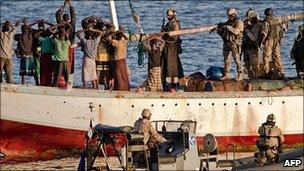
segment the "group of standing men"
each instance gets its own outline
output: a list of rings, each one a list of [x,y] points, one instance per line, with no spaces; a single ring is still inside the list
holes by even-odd
[[[212,32],[216,30],[223,40],[224,74],[221,80],[225,80],[230,79],[231,61],[230,52],[237,66],[237,76],[236,81],[239,81],[243,79],[243,70],[241,60],[242,53],[244,58],[245,68],[250,79],[265,78],[272,79],[273,73],[275,73],[277,78],[284,78],[284,69],[281,57],[281,44],[283,35],[286,30],[283,24],[279,22],[278,18],[274,16],[274,11],[270,8],[266,8],[264,12],[265,16],[264,20],[260,21],[258,13],[251,9],[248,10],[246,14],[246,20],[244,21],[238,18],[238,14],[235,8],[229,8],[227,11],[228,20],[223,23],[219,23],[217,27],[210,32]],[[296,41],[294,47],[291,53],[294,54],[299,61],[295,63],[299,65],[297,70],[298,74],[303,70],[304,65],[299,64],[303,60],[298,57],[301,53],[294,53],[297,51],[301,51],[299,47],[302,42]],[[262,50],[262,63],[259,62],[259,54]],[[299,29],[299,34],[302,34],[303,31]]]
[[[227,11],[228,20],[223,23],[219,23],[211,32],[216,31],[223,40],[224,72],[220,80],[226,80],[231,79],[230,73],[231,71],[231,55],[237,66],[237,76],[236,81],[242,81],[244,76],[244,71],[241,60],[241,56],[243,55],[246,71],[250,79],[256,79],[260,78],[271,79],[280,79],[284,78],[284,69],[281,56],[281,44],[284,32],[286,31],[285,23],[280,22],[278,18],[274,16],[274,11],[270,8],[266,8],[264,12],[265,16],[264,20],[260,20],[258,13],[251,9],[247,11],[245,21],[239,20],[237,10],[231,7]],[[179,36],[171,36],[165,34],[160,37],[152,37],[148,39],[150,46],[146,46],[149,53],[149,66],[147,84],[147,90],[154,91],[168,90],[177,88],[180,80],[184,77],[183,70],[179,55],[182,51],[181,44],[181,40]],[[304,60],[303,56],[304,52],[303,37],[304,28],[303,25],[299,27],[299,34],[291,51],[291,57],[295,59],[296,69],[299,77],[304,74]],[[163,27],[162,31],[176,31],[180,29],[180,22],[176,18],[176,11],[170,8],[167,12],[167,19],[170,21]],[[259,54],[262,53],[262,60],[260,63]]]
[[[75,32],[76,16],[75,11],[70,1],[65,1],[63,6],[56,12],[56,16],[57,26],[49,23],[42,19],[29,24],[26,18],[22,19],[21,33],[16,34],[16,30],[19,25],[19,20],[14,26],[8,21],[4,22],[2,26],[0,43],[1,69],[1,83],[2,81],[2,70],[4,69],[6,76],[7,83],[13,83],[12,70],[13,69],[12,60],[13,54],[16,53],[17,57],[20,58],[20,67],[19,74],[21,77],[21,83],[25,84],[25,76],[34,76],[36,85],[51,86],[59,86],[61,77],[65,79],[65,84],[69,84],[69,74],[73,73],[74,67],[73,61],[74,59],[74,51],[73,44],[75,40]],[[64,14],[64,9],[68,4],[70,8],[71,20],[68,14]],[[13,45],[14,40],[17,41],[17,48],[15,52]],[[38,23],[38,29],[33,29],[32,26],[36,25]],[[50,25],[48,29],[45,28],[45,24]]]
[[[1,66],[1,82],[3,68],[6,74],[7,82],[12,84],[12,57],[14,52],[13,45],[14,39],[18,42],[16,54],[20,59],[20,70],[19,74],[24,84],[24,76],[34,76],[37,85],[52,86],[68,85],[70,81],[70,76],[74,71],[74,53],[75,47],[80,46],[84,52],[82,72],[82,78],[84,88],[88,82],[92,82],[93,88],[98,89],[98,83],[100,82],[105,85],[105,89],[122,90],[126,91],[130,90],[129,81],[129,71],[126,62],[128,40],[130,36],[125,35],[121,30],[115,31],[113,25],[93,16],[83,19],[82,24],[83,30],[75,32],[76,18],[76,14],[71,1],[65,0],[63,5],[55,14],[57,24],[54,25],[43,20],[39,20],[31,24],[24,19],[20,34],[15,35],[19,21],[14,26],[8,21],[2,25],[0,46]],[[263,21],[259,20],[259,16],[254,10],[250,9],[246,12],[246,21],[239,20],[237,10],[231,7],[227,11],[228,20],[224,23],[220,23],[211,32],[216,30],[223,40],[224,74],[220,80],[225,80],[230,79],[231,61],[231,54],[237,66],[237,76],[236,80],[239,81],[243,79],[243,69],[241,59],[243,53],[245,65],[249,78],[254,79],[263,77],[268,78],[270,73],[274,71],[278,73],[280,78],[284,78],[284,71],[282,62],[280,49],[284,31],[283,26],[273,14],[272,8],[267,8],[264,13],[266,17]],[[167,11],[167,16],[168,22],[162,26],[161,34],[146,36],[144,43],[144,48],[148,53],[149,58],[148,63],[148,78],[142,86],[148,91],[165,91],[176,90],[184,76],[182,64],[179,55],[183,52],[181,47],[182,41],[179,36],[170,36],[167,32],[180,30],[181,26],[179,21],[176,17],[176,11],[171,8]],[[291,55],[295,60],[298,75],[304,71],[303,58],[300,54],[303,54],[303,34],[304,26],[299,26],[299,35],[294,44]],[[64,9],[69,5],[70,15],[64,13]],[[75,44],[75,34],[81,40],[79,44]],[[259,62],[259,54],[262,50],[262,63]],[[30,27],[38,23],[38,30]],[[52,26],[45,30],[45,24]],[[84,36],[79,35],[84,31]]]
[[[115,83],[112,90],[129,90],[129,84],[127,72],[127,67],[125,59],[127,51],[128,38],[120,31],[115,32],[111,24],[104,22],[98,23],[97,20],[102,21],[95,17],[87,17],[83,22],[83,30],[75,31],[76,21],[76,13],[71,1],[65,0],[63,6],[56,12],[55,16],[57,24],[55,25],[39,19],[30,25],[26,19],[23,19],[20,34],[16,34],[16,29],[19,25],[19,20],[14,26],[7,20],[2,26],[0,43],[1,69],[1,82],[2,80],[2,70],[5,70],[7,83],[13,83],[12,72],[12,58],[14,53],[13,42],[17,40],[17,49],[16,53],[18,58],[20,58],[20,70],[19,74],[22,79],[21,83],[24,84],[24,76],[35,76],[36,85],[62,87],[67,87],[71,85],[71,75],[74,71],[74,51],[76,47],[80,47],[83,52],[82,80],[85,88],[88,82],[92,82],[94,88],[98,89],[97,75],[103,74],[102,77],[106,79],[104,84],[108,86],[113,79]],[[70,15],[64,13],[65,7],[69,7]],[[107,63],[110,60],[101,60],[111,55],[111,64]],[[80,39],[80,43],[75,43],[75,34]],[[107,48],[104,54],[105,45],[110,46],[111,52]],[[38,29],[33,29],[32,26],[38,23]],[[110,77],[108,72],[110,67],[112,72]],[[49,28],[45,28],[45,24],[51,25]],[[97,26],[99,29],[95,29],[95,24],[102,24]],[[84,37],[80,34],[84,31]],[[102,56],[106,53],[108,56]],[[106,86],[105,89],[111,89]],[[89,23],[84,22],[89,21]]]
[[[65,0],[63,6],[56,12],[55,16],[57,24],[55,25],[42,20],[38,20],[31,24],[24,18],[21,33],[16,35],[16,27],[19,26],[19,22],[14,26],[8,21],[3,24],[1,34],[0,48],[1,64],[1,73],[4,68],[6,75],[6,79],[8,83],[13,83],[12,72],[12,58],[14,53],[13,42],[15,39],[18,43],[17,50],[17,56],[20,57],[20,70],[19,74],[22,79],[22,85],[25,81],[23,76],[34,76],[37,85],[48,86],[69,86],[70,82],[70,75],[74,70],[74,51],[76,47],[80,46],[84,54],[83,58],[82,77],[83,85],[85,88],[88,82],[92,82],[93,88],[98,89],[98,85],[99,81],[105,85],[105,89],[109,89],[125,91],[130,91],[129,80],[129,70],[126,63],[128,36],[122,32],[122,28],[116,32],[113,25],[104,21],[100,17],[91,16],[82,20],[82,24],[83,30],[75,31],[76,19],[76,13],[71,1]],[[177,88],[180,78],[183,78],[183,71],[179,55],[181,52],[181,40],[179,36],[171,37],[166,33],[162,36],[157,36],[149,37],[145,44],[145,49],[149,54],[149,60],[147,86],[147,91],[161,91],[164,89]],[[161,28],[163,32],[178,30],[180,29],[180,24],[176,17],[176,13],[174,9],[169,9],[167,12],[168,23]],[[64,13],[64,9],[69,6],[70,15]],[[81,43],[75,43],[75,34],[79,39]],[[38,30],[31,28],[36,24],[38,24]],[[51,25],[49,28],[45,28],[45,24]],[[167,86],[163,83],[168,82]]]

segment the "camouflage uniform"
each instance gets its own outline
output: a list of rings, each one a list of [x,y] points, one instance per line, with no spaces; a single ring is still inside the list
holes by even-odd
[[[260,154],[258,160],[258,164],[262,165],[266,163],[268,161],[275,161],[279,154],[279,147],[282,143],[284,140],[283,133],[282,135],[281,129],[274,125],[270,124],[267,122],[265,122],[259,127],[258,132],[260,136],[259,140],[257,145],[259,150],[260,150]]]
[[[223,27],[219,29],[218,28],[218,33],[222,38],[224,42],[223,46],[224,66],[224,73],[225,75],[230,73],[231,65],[230,51],[232,54],[233,58],[236,63],[237,67],[237,71],[238,73],[242,73],[242,65],[240,59],[240,55],[241,49],[240,51],[240,46],[242,35],[244,28],[244,23],[240,19],[236,18],[233,20],[229,20],[225,22]]]
[[[248,72],[249,79],[250,78],[258,78],[259,72],[259,49],[257,41],[258,41],[258,37],[260,32],[260,23],[255,23],[255,24],[247,26],[247,28],[245,28],[242,45],[243,55],[244,57],[245,67]]]
[[[283,34],[281,25],[278,21],[274,16],[270,15],[265,18],[262,24],[262,26],[261,33],[265,40],[261,43],[264,43],[263,60],[263,69],[264,74],[266,74],[273,68],[270,68],[270,62],[272,61],[277,70],[283,74],[284,70],[281,58],[281,53],[280,51],[281,47],[280,42]]]
[[[134,128],[132,128],[136,131],[140,131],[139,132],[144,134],[144,144],[146,144],[149,142],[147,141],[152,141],[154,143],[161,143],[166,141],[166,139],[159,134],[151,124],[149,120],[145,118],[144,119],[140,118],[134,124]]]

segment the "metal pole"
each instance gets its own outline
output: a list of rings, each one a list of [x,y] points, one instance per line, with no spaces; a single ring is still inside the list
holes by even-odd
[[[109,0],[110,7],[111,11],[112,21],[115,28],[115,31],[119,30],[119,27],[117,17],[116,11],[115,4],[114,0]]]

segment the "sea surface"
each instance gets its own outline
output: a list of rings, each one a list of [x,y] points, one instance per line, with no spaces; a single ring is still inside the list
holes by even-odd
[[[260,18],[264,18],[263,12],[265,8],[270,7],[274,9],[277,16],[293,13],[297,13],[303,11],[303,1],[236,1],[193,1],[189,0],[185,1],[154,1],[132,0],[132,5],[141,17],[141,23],[143,28],[146,33],[159,32],[162,24],[163,17],[166,17],[166,10],[171,7],[175,8],[177,12],[177,18],[180,20],[182,28],[188,28],[218,23],[226,21],[226,10],[230,7],[235,7],[238,11],[240,19],[244,17],[246,12],[250,7],[259,13]],[[183,54],[180,55],[184,70],[186,75],[199,71],[205,74],[208,67],[213,66],[223,66],[222,47],[223,42],[217,34],[203,33],[182,36],[183,44]],[[44,19],[50,22],[55,23],[54,13],[63,5],[63,1],[48,1],[44,0],[20,1],[1,0],[1,24],[6,20],[16,21],[24,17],[28,17],[30,21],[38,19]],[[76,9],[77,19],[77,30],[81,28],[81,20],[86,17],[92,15],[100,16],[106,20],[111,20],[109,5],[107,0],[99,1],[73,1],[72,3]],[[302,22],[294,22],[289,25],[289,29],[286,33],[282,45],[282,56],[286,74],[288,76],[296,76],[295,66],[290,64],[294,63],[289,54],[293,42],[297,35],[297,28]],[[145,65],[142,69],[138,67],[136,47],[137,42],[133,42],[129,44],[128,50],[127,63],[131,71],[131,86],[137,86],[145,80],[147,73],[147,59],[145,59]],[[123,1],[116,1],[116,8],[118,16],[119,24],[123,26],[129,31],[134,32],[139,32],[132,18],[128,0]],[[76,86],[81,86],[81,70],[83,54],[78,47],[76,54],[74,81]],[[14,56],[14,81],[20,84],[19,71],[19,59]],[[236,65],[233,61],[232,70],[235,76]],[[33,83],[33,77],[26,81]],[[67,8],[65,12],[69,12]]]

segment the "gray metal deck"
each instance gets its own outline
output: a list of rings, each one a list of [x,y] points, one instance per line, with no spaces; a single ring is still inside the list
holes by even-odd
[[[254,162],[254,158],[253,157],[249,157],[238,159],[235,160],[236,163],[240,163],[241,165],[238,166],[233,169],[234,170],[302,170],[304,169],[303,165],[304,159],[304,148],[300,148],[300,149],[286,151],[281,155],[279,163],[272,164],[268,165],[260,166],[258,167],[256,162]],[[284,162],[290,159],[298,159],[302,160],[302,164],[297,167],[284,167]]]

